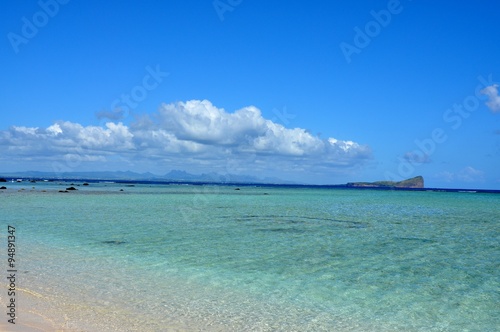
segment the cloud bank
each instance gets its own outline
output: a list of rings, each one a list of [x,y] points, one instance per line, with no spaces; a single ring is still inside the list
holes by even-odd
[[[174,166],[190,170],[229,172],[293,171],[330,172],[358,167],[371,158],[370,147],[351,141],[332,138],[324,139],[312,135],[303,128],[287,128],[280,124],[264,118],[258,108],[252,106],[246,107],[231,113],[216,107],[209,101],[193,100],[161,105],[157,112],[138,117],[129,127],[120,122],[108,122],[103,126],[86,126],[66,121],[57,122],[47,128],[40,128],[13,126],[5,131],[0,131],[0,145],[3,151],[1,159],[26,163],[42,162],[63,163],[65,171],[77,170],[80,165],[91,163],[97,170],[107,162],[119,160],[128,170],[134,165],[150,165],[154,168],[167,171]]]

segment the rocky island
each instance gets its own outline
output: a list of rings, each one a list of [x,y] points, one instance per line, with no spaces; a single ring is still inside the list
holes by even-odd
[[[412,178],[397,182],[395,181],[387,181],[365,182],[353,182],[347,183],[346,187],[352,187],[375,188],[424,188],[424,180],[422,176],[417,176]]]

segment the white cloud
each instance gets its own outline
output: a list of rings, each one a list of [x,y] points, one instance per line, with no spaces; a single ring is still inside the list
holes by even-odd
[[[14,157],[18,154],[28,155],[26,154],[53,156],[60,154],[67,154],[76,151],[86,150],[91,154],[99,154],[103,152],[118,152],[133,149],[132,139],[133,135],[129,131],[127,127],[120,123],[107,123],[105,128],[94,126],[90,126],[84,127],[79,124],[68,122],[58,122],[45,129],[21,127],[13,126],[7,131],[0,132],[0,145],[6,145],[8,150]]]
[[[165,104],[160,107],[159,112],[159,124],[162,128],[175,133],[178,138],[185,140],[189,140],[201,143],[221,145],[232,145],[240,143],[247,138],[251,138],[265,134],[266,125],[266,121],[261,115],[260,110],[252,106],[241,109],[233,113],[228,113],[221,109],[215,107],[207,100],[200,101],[196,100],[185,102],[180,102],[173,104]]]
[[[307,156],[333,154],[338,156],[352,152],[367,153],[367,148],[351,141],[342,141],[331,138],[327,140],[323,140],[310,134],[306,130],[299,128],[290,129],[262,117],[260,110],[252,106],[243,108],[233,113],[228,113],[223,109],[216,108],[207,100],[200,101],[193,100],[186,102],[180,102],[173,104],[165,104],[161,106],[156,119],[141,120],[142,126],[148,129],[159,128],[174,134],[177,139],[201,144],[228,148],[234,151],[290,156]]]
[[[58,134],[62,134],[63,131],[62,130],[59,124],[58,125],[57,123],[53,125],[48,127],[47,130],[47,132],[52,134],[53,136],[57,136]]]
[[[457,178],[465,182],[469,182],[484,181],[484,172],[473,168],[474,167],[468,166],[463,169],[457,173]]]
[[[438,174],[437,173],[437,177],[446,182],[452,182],[459,181],[471,183],[474,182],[483,182],[485,173],[470,166],[467,166],[459,171],[453,172],[445,171]]]
[[[207,171],[215,170],[221,172],[235,170],[243,172],[274,170],[279,171],[312,171],[331,172],[340,169],[359,167],[372,157],[369,147],[350,141],[345,141],[333,138],[323,139],[313,135],[301,128],[287,128],[263,117],[259,109],[252,106],[246,107],[231,113],[216,107],[206,100],[192,100],[185,102],[180,102],[162,105],[157,112],[137,118],[129,127],[121,123],[108,122],[104,126],[84,126],[80,124],[64,121],[56,123],[46,128],[11,127],[8,131],[0,131],[0,145],[7,148],[3,157],[21,161],[48,160],[64,161],[78,156],[81,162],[103,162],[117,155],[125,162],[146,164],[160,163],[164,162],[166,171],[170,169],[169,165],[186,165],[185,169],[200,167]]]
[[[499,85],[498,84],[494,84],[492,85],[487,87],[482,90],[481,89],[481,93],[487,96],[489,100],[485,103],[490,109],[493,112],[500,112],[500,100],[499,91],[498,92]]]
[[[435,175],[436,178],[442,181],[447,182],[452,182],[455,178],[455,174],[451,172],[447,171],[443,171]]]

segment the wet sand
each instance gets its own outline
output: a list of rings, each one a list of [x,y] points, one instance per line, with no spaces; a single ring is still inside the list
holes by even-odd
[[[46,316],[40,309],[41,308],[40,303],[46,301],[41,294],[24,289],[17,288],[15,296],[16,310],[16,318],[14,319],[15,325],[9,322],[10,317],[7,314],[6,309],[5,309],[0,322],[0,331],[25,332],[43,332],[66,331],[79,331],[76,329],[70,329]],[[1,308],[6,308],[8,302],[10,298],[2,296],[0,299]],[[4,294],[7,294],[6,289],[2,289]]]
[[[150,326],[144,325],[139,325],[136,321],[130,320],[130,313],[125,313],[119,316],[109,315],[101,310],[90,307],[88,304],[81,302],[76,298],[66,298],[63,303],[56,304],[50,299],[36,292],[26,289],[17,289],[15,298],[16,300],[16,313],[15,324],[9,323],[6,306],[10,298],[3,295],[7,293],[7,289],[3,287],[0,299],[0,306],[4,308],[0,323],[0,331],[5,332],[90,332],[99,331],[103,332],[108,331],[157,331],[160,326],[154,325]],[[194,328],[189,328],[180,324],[174,324],[170,323],[160,327],[162,331],[179,332],[197,331],[202,329]],[[117,308],[110,307],[109,310],[113,310]],[[215,328],[218,332],[223,330]]]

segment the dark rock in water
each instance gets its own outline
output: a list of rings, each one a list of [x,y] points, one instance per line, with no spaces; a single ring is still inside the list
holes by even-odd
[[[67,191],[72,190],[79,190],[73,187],[68,187],[70,188],[66,188]]]
[[[125,244],[126,242],[127,241],[113,240],[105,240],[107,241],[102,241],[103,244],[111,244],[116,245]]]
[[[67,190],[61,190],[58,192],[63,193],[69,193],[69,191]]]
[[[0,190],[4,190],[8,188],[4,186],[2,186],[1,188],[0,186]]]
[[[233,190],[240,190],[240,188],[236,188]]]
[[[120,189],[121,192],[125,191],[123,190],[125,189]]]
[[[88,183],[83,183],[83,186],[88,186],[90,184]]]
[[[7,182],[7,180],[3,178],[0,178],[0,182]]]

